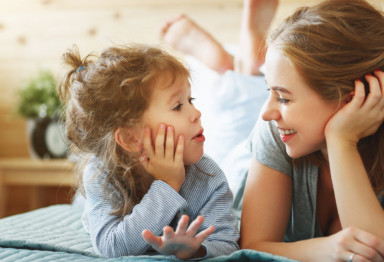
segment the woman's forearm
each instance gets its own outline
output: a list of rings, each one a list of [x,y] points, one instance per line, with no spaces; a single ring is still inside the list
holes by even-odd
[[[331,174],[338,211],[342,227],[354,226],[371,233],[384,240],[384,213],[371,185],[370,181],[357,148],[354,144],[346,141],[336,140],[332,141],[331,138],[327,143]]]
[[[327,244],[326,238],[322,237],[320,238],[316,238],[294,242],[287,243],[285,242],[277,242],[259,241],[248,245],[246,244],[241,245],[241,249],[251,249],[255,250],[269,253],[285,257],[296,260],[301,261],[315,262],[332,261],[329,257],[330,252],[329,248]]]

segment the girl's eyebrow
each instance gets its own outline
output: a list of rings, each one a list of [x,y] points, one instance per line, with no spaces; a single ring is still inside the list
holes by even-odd
[[[176,90],[172,93],[171,94],[167,101],[165,102],[168,104],[172,103],[174,99],[175,100],[177,98],[182,91],[178,89]]]

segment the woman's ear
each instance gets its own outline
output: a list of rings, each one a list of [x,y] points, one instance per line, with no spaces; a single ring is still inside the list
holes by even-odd
[[[355,94],[355,93],[356,92],[352,91],[346,96],[345,101],[345,103],[347,103],[351,102]]]
[[[129,152],[140,152],[142,149],[142,144],[140,140],[140,136],[137,135],[137,130],[136,132],[133,128],[121,127],[115,131],[115,139],[116,141],[121,147]]]

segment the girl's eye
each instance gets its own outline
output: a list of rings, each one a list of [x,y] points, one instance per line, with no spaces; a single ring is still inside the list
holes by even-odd
[[[195,100],[195,98],[192,98],[192,97],[188,99],[189,103],[192,104],[193,104],[193,100]]]
[[[171,110],[176,111],[180,111],[183,104],[179,103]]]

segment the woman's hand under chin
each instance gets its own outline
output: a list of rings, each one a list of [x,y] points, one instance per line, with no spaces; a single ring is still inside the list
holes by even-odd
[[[346,101],[344,106],[329,120],[325,128],[325,135],[328,142],[334,139],[356,145],[360,139],[373,134],[378,130],[384,119],[384,72],[376,69],[375,76],[370,74],[366,75],[365,78],[369,84],[370,91],[368,95],[365,95],[364,85],[361,80],[355,80],[355,94],[350,102]]]

